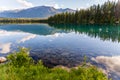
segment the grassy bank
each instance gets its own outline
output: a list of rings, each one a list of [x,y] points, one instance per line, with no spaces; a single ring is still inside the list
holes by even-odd
[[[99,70],[94,66],[87,66],[87,68],[84,64],[84,66],[79,66],[78,69],[72,68],[68,70],[69,69],[64,69],[60,67],[52,68],[48,68],[43,65],[41,61],[40,61],[36,64],[35,64],[33,59],[27,54],[28,52],[28,50],[24,48],[25,49],[20,49],[20,51],[10,55],[6,58],[8,58],[8,62],[5,64],[1,64],[0,67],[0,80],[108,80],[106,76]]]

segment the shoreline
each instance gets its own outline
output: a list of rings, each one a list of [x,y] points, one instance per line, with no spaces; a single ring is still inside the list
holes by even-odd
[[[84,70],[84,69],[88,69],[89,70],[89,69],[93,69],[93,70],[95,69],[96,70],[102,74],[104,74],[106,76],[106,79],[105,80],[107,80],[107,76],[108,78],[110,77],[108,77],[108,73],[106,72],[106,70],[103,69],[89,63],[85,63],[74,67],[67,67],[68,66],[58,65],[51,68],[50,68],[44,65],[44,63],[41,63],[42,62],[41,60],[34,64],[32,63],[32,65],[37,67],[37,64],[39,65],[40,64],[40,67],[41,65],[48,69],[47,69],[56,70],[58,69],[67,71],[69,73],[70,72],[71,73],[72,70],[75,70],[78,71],[80,68]],[[0,68],[1,66],[6,66],[7,67],[7,66],[11,66],[9,64],[11,64],[12,66],[11,61],[9,60],[9,58],[12,55],[8,56],[8,59],[6,57],[0,57]],[[20,68],[20,67],[16,67],[16,68]],[[14,54],[12,54],[13,56]],[[1,61],[3,61],[2,63]],[[20,64],[21,66],[22,64]],[[30,56],[29,56],[30,59]],[[13,66],[14,67],[15,65]],[[22,58],[22,56],[21,57]],[[4,59],[2,60],[2,59]],[[19,55],[19,54],[18,55]],[[7,62],[7,63],[6,62]],[[6,64],[5,64],[6,63]],[[26,65],[27,66],[27,65]],[[94,71],[93,71],[94,72]]]
[[[116,21],[115,23],[59,23],[47,21],[49,20],[47,19],[33,18],[0,18],[0,24],[69,24],[73,25],[71,24],[80,25],[84,25],[82,24],[87,25],[97,25],[95,24],[102,25],[109,25],[107,24],[112,25],[119,25],[120,23],[120,22]]]

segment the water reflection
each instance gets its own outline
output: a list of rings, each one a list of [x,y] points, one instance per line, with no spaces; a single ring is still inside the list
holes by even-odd
[[[112,72],[114,73],[111,73],[113,77],[115,76],[115,80],[117,80],[116,77],[119,80],[120,77],[112,74],[116,74],[115,73],[118,75],[120,74],[119,72],[120,52],[120,32],[119,34],[120,29],[119,25],[67,25],[59,24],[61,25],[49,24],[50,25],[44,24],[26,24],[22,25],[18,24],[11,24],[7,25],[1,25],[0,28],[0,56],[5,56],[17,49],[19,46],[22,47],[26,47],[31,49],[30,54],[35,60],[37,60],[42,59],[44,63],[48,66],[63,65],[70,67],[78,65],[83,61],[83,57],[86,56],[88,57],[88,61],[91,63],[101,67],[102,64],[104,69],[106,67],[107,70]]]
[[[1,30],[12,31],[16,31],[34,34],[39,35],[51,35],[57,33],[68,33],[73,32],[81,34],[84,34],[90,36],[90,37],[99,38],[104,41],[106,40],[114,42],[120,42],[120,25],[75,25],[61,24],[57,25],[59,24],[48,24],[50,25],[46,24],[21,24],[17,25],[13,24],[14,25],[1,25],[0,28]],[[0,34],[2,33],[0,30]]]
[[[120,67],[119,69],[120,65],[119,62],[120,64],[120,56],[114,56],[110,57],[106,56],[99,56],[95,58],[92,58],[93,61],[97,62],[97,63],[105,66],[106,68],[106,72],[108,76],[113,78],[113,80],[119,80],[120,78]]]
[[[4,56],[9,54],[7,53],[10,53],[14,51],[18,48],[18,45],[19,47],[21,43],[24,43],[30,40],[35,38],[37,35],[29,33],[20,32],[18,31],[19,32],[15,31],[11,31],[1,30],[0,28],[0,54],[1,52],[0,56],[1,56],[5,55]]]
[[[59,32],[57,33],[64,32],[66,31],[62,30],[61,30],[50,27],[48,24],[7,24],[9,25],[5,24],[7,25],[0,25],[0,29],[3,30],[8,31],[12,31],[21,32],[34,34],[39,35],[50,35],[51,33],[51,35],[56,33]]]
[[[30,35],[23,37],[20,41],[19,39],[18,43],[23,43],[31,39],[33,39],[37,36],[35,35],[31,34]]]
[[[6,44],[0,43],[0,53],[4,53],[3,54],[11,52],[10,51],[11,43],[4,43]]]
[[[103,56],[99,56],[97,57],[94,59],[94,58],[91,60],[98,62],[96,63],[101,63],[105,65],[106,65],[108,73],[109,72],[111,72],[112,71],[116,73],[120,76],[120,68],[119,70],[120,64],[117,63],[120,63],[120,56],[115,56],[109,57],[105,56],[107,57]]]
[[[56,24],[48,24],[51,26],[55,28],[60,29],[71,32],[77,32],[75,33],[85,34],[91,37],[98,38],[99,38],[104,41],[107,40],[114,42],[120,42],[120,25],[72,25],[58,24],[60,25]]]

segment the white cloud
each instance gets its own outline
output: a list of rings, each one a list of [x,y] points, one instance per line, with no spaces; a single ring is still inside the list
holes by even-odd
[[[0,53],[5,53],[3,54],[10,52],[11,43],[6,43],[4,44],[0,43]]]
[[[53,5],[54,7],[54,8],[58,9],[56,8],[60,8],[61,7],[57,4]]]
[[[20,43],[22,42],[23,44],[24,42],[34,38],[37,36],[35,35],[31,35],[33,34],[30,35],[23,38],[19,41],[17,42]]]
[[[59,4],[53,0],[41,0],[41,3],[43,1],[47,4],[43,4],[46,6],[51,6],[57,9],[62,8],[65,6],[63,4]],[[49,2],[49,3],[48,4],[48,2]]]
[[[62,8],[65,6],[61,4],[62,5],[60,5],[56,3],[52,4],[47,4],[44,6],[51,6],[57,9]]]
[[[0,9],[0,11],[9,10],[7,7],[1,6]]]
[[[17,0],[17,2],[18,2],[24,6],[27,7],[33,7],[33,4],[32,3],[25,0]]]
[[[108,72],[114,72],[119,75],[120,75],[120,56],[107,57],[105,56],[99,56],[95,58],[92,58],[92,60],[98,63],[104,64],[106,67]]]
[[[51,43],[54,39],[55,39],[59,37],[62,37],[66,34],[62,33],[56,33],[52,35],[48,35],[46,36]]]
[[[12,32],[3,30],[0,30],[0,36],[6,36],[17,35],[21,33],[16,32]]]
[[[59,8],[63,8],[64,6],[65,5],[54,4],[53,7],[57,9]]]
[[[52,35],[48,35],[45,37],[53,37],[51,38],[63,37],[64,33],[56,33]]]

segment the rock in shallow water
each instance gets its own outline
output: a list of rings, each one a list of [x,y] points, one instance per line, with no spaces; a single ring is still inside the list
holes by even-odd
[[[4,57],[0,57],[0,63],[3,63],[8,60]]]

